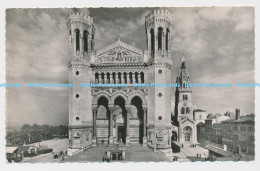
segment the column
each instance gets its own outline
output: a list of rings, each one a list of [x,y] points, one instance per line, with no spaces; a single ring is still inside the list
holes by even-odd
[[[162,36],[162,54],[164,58],[165,46],[165,31],[163,31]]]
[[[158,51],[158,28],[155,28],[154,33],[154,37],[155,35],[154,39],[155,43],[154,41],[155,44],[154,51],[154,56],[156,56]]]
[[[92,146],[96,146],[97,145],[96,136],[96,121],[97,111],[97,107],[95,107],[91,110],[93,110],[93,133]]]
[[[73,55],[76,54],[76,36],[75,32],[72,32],[72,40],[73,52],[72,53]]]
[[[103,83],[101,81],[102,77],[101,73],[99,73],[98,76],[98,83]]]
[[[141,80],[141,73],[138,73],[138,82],[139,84],[142,83]]]
[[[109,75],[110,79],[109,77],[110,81],[110,83],[113,84],[114,83],[113,80],[113,74],[111,72]]]
[[[143,144],[141,145],[146,146],[147,146],[147,137],[146,134],[147,136],[146,130],[147,116],[147,107],[144,107],[143,122]]]
[[[89,33],[87,35],[88,47],[88,51],[89,55],[91,51],[91,36],[92,38],[91,33]]]
[[[84,31],[80,30],[80,42],[79,40],[80,44],[80,51],[79,49],[80,53],[80,57],[82,53],[83,55],[83,32]]]
[[[130,73],[127,73],[127,76],[129,81],[127,83],[130,84],[131,83],[130,80],[131,81],[130,77]]]
[[[104,73],[104,84],[107,84],[107,75],[108,74]]]
[[[118,84],[118,73],[115,73],[115,84]]]
[[[109,146],[113,146],[113,110],[114,106],[113,105],[109,105],[110,116],[110,120],[108,121],[110,121],[109,128]]]
[[[121,81],[122,85],[124,83],[126,83],[125,80],[124,73],[122,73],[121,76]]]
[[[147,30],[147,36],[148,38],[147,43],[147,47],[149,54],[151,51],[151,35],[150,30]]]
[[[126,105],[126,113],[127,111],[126,116],[127,116],[126,121],[126,146],[130,146],[130,123],[129,119],[130,111],[130,105]]]

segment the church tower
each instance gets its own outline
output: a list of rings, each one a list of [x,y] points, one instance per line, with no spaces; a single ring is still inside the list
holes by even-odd
[[[177,117],[178,126],[179,126],[178,138],[179,142],[190,142],[195,143],[197,142],[196,133],[196,126],[195,122],[193,118],[192,91],[190,87],[185,85],[190,83],[190,78],[188,70],[187,70],[184,57],[182,57],[182,61],[181,68],[179,72],[176,81],[176,83],[180,86],[176,88],[175,97],[175,117]]]
[[[171,84],[171,65],[172,65],[170,49],[171,45],[171,34],[173,27],[173,15],[169,11],[165,10],[155,10],[148,15],[147,15],[145,19],[145,23],[147,39],[148,61],[148,84],[151,84],[153,86],[148,87],[148,114],[147,118],[148,136],[148,142],[159,151],[163,153],[170,153],[171,143],[171,88],[169,87],[161,86],[157,87],[156,85]]]
[[[70,83],[74,83],[76,87],[71,87],[69,90],[69,147],[73,152],[73,149],[81,149],[86,147],[92,144],[93,140],[95,145],[95,138],[92,137],[93,133],[93,118],[91,102],[92,102],[91,89],[90,87],[81,88],[81,82],[90,84],[92,79],[92,72],[90,66],[90,61],[91,55],[94,50],[94,46],[95,26],[92,17],[87,16],[81,13],[71,13],[68,17],[66,22],[68,31],[68,39],[69,43],[70,59],[68,64],[69,74],[69,79]]]

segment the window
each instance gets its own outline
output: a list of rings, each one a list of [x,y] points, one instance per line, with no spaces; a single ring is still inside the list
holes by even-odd
[[[160,26],[158,29],[158,50],[162,50],[162,40],[163,30]]]
[[[188,95],[183,95],[183,100],[188,100]]]
[[[166,32],[166,38],[165,42],[166,46],[166,51],[168,51],[169,47],[168,43],[169,41],[169,29],[167,29]]]
[[[79,117],[76,117],[76,120],[79,121]]]
[[[161,97],[162,95],[162,93],[159,93],[158,96]]]
[[[248,127],[248,131],[254,131],[254,127]]]
[[[183,106],[181,109],[181,114],[185,114],[185,108]]]
[[[249,141],[254,141],[254,136],[249,136]]]
[[[84,44],[84,52],[88,52],[88,37],[89,33],[86,31],[84,31],[83,39],[85,40],[83,40]]]
[[[80,48],[80,32],[77,28],[75,31],[76,37],[76,50],[77,52]]]
[[[151,38],[151,56],[154,57],[154,51],[155,47],[154,49],[155,45],[155,41],[154,30],[152,29],[150,30]]]
[[[158,70],[158,73],[161,74],[162,72],[162,70]]]
[[[76,94],[76,98],[79,98],[79,94]]]
[[[242,152],[246,152],[246,147],[244,146],[242,146],[241,150]]]
[[[244,127],[240,127],[240,131],[246,131],[246,128]]]
[[[190,108],[188,106],[186,109],[186,114],[190,114]]]
[[[79,71],[76,71],[76,75],[79,75]]]

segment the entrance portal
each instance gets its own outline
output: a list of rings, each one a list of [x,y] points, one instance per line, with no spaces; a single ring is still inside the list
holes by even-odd
[[[185,141],[190,141],[190,133],[186,132],[185,135]]]
[[[185,141],[191,141],[192,129],[191,127],[187,126],[184,128],[184,131]]]
[[[126,143],[126,131],[124,126],[118,126],[118,131],[117,129],[118,136],[117,134],[118,140],[117,138],[118,142],[121,142]]]

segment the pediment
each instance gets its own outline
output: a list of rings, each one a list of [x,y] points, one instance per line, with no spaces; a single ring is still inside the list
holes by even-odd
[[[180,121],[182,122],[180,123],[184,124],[185,122],[189,122],[193,124],[195,122],[191,120],[192,119],[186,118]]]
[[[96,52],[95,63],[139,63],[143,62],[143,51],[140,49],[128,44],[123,42],[119,39],[117,41],[102,49]]]

